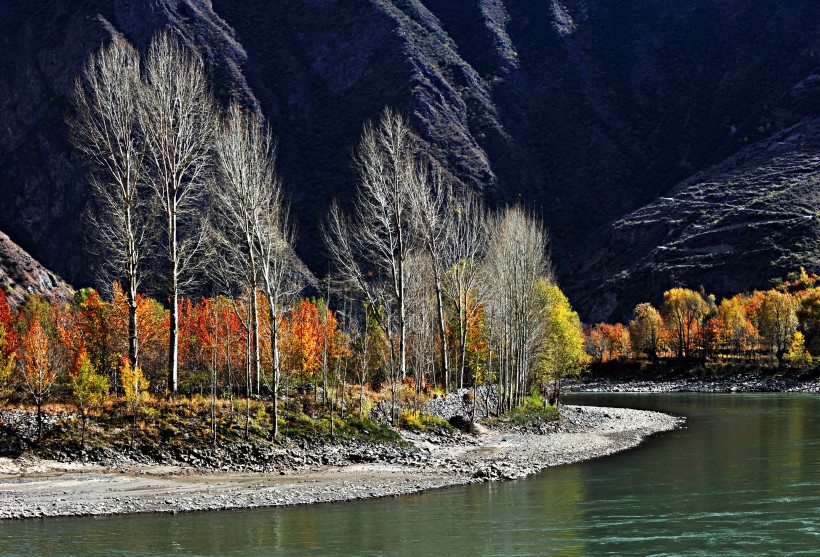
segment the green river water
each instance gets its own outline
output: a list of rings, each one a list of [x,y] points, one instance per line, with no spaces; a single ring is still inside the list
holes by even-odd
[[[570,396],[567,402],[659,410],[688,417],[685,429],[653,436],[637,449],[589,462],[551,469],[533,478],[518,481],[458,487],[411,496],[317,506],[168,516],[154,515],[100,518],[50,519],[0,523],[0,556],[114,556],[407,555],[820,555],[820,397],[811,395],[761,394],[710,395],[692,394],[635,395],[587,395]]]

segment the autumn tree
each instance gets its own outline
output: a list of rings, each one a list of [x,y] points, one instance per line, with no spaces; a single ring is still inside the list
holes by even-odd
[[[178,389],[178,355],[179,312],[178,301],[180,293],[196,276],[197,257],[204,240],[201,217],[212,154],[211,147],[215,123],[215,112],[203,62],[198,54],[182,45],[168,30],[155,35],[150,44],[146,58],[141,117],[145,123],[147,150],[150,165],[149,182],[164,225],[165,244],[168,267],[168,282],[167,287],[169,310],[168,391],[174,397]]]
[[[169,311],[155,299],[138,293],[137,300],[138,341],[140,348],[140,359],[142,363],[139,367],[150,383],[160,385],[164,383],[167,377],[166,372],[169,331]],[[114,337],[112,341],[115,346],[121,346],[123,332],[127,330],[127,325],[123,321],[123,317],[127,315],[127,298],[119,284],[115,283],[113,287],[114,296],[112,302],[112,310],[109,315],[110,323]],[[121,362],[113,367],[111,378],[111,387],[115,394],[120,394],[122,389],[122,378],[118,376],[122,366]]]
[[[48,303],[36,296],[28,298],[25,308],[25,321],[17,352],[18,367],[23,388],[31,397],[37,409],[37,437],[39,442],[42,437],[42,406],[50,395],[62,371],[60,351],[54,333]]]
[[[621,323],[611,324],[601,322],[587,328],[585,338],[585,349],[588,354],[599,363],[619,359],[627,356],[630,348],[629,339],[629,332]]]
[[[376,316],[382,312],[382,308],[369,308],[366,301],[358,317],[358,322],[352,333],[351,344],[353,363],[353,372],[359,387],[359,417],[363,417],[364,409],[364,400],[365,386],[376,371],[383,368],[389,352],[387,337],[380,325],[384,320]]]
[[[114,345],[114,329],[112,315],[112,305],[103,300],[97,291],[88,288],[76,291],[71,307],[72,313],[70,326],[75,330],[75,334],[80,337],[83,349],[90,360],[92,366],[97,372],[109,375],[117,366],[117,356],[118,352]],[[128,322],[131,322],[130,309],[130,300],[126,300],[129,311]],[[130,332],[128,336],[130,345]]]
[[[629,331],[631,344],[636,351],[642,353],[652,360],[657,361],[662,339],[664,325],[663,320],[659,312],[650,303],[642,303],[637,305],[633,311],[633,318],[629,324]]]
[[[544,402],[555,405],[559,404],[562,378],[577,376],[588,366],[589,357],[584,350],[584,340],[581,322],[579,316],[571,307],[569,301],[556,284],[542,278],[538,283],[537,290],[538,303],[542,306],[541,326],[543,327],[541,347],[538,360],[538,368],[536,374],[537,383],[544,397]],[[546,397],[548,389],[552,396]]]
[[[412,221],[416,227],[423,250],[429,258],[430,281],[435,293],[435,306],[437,314],[436,324],[441,345],[440,353],[442,374],[446,388],[450,373],[449,354],[444,311],[443,276],[448,264],[447,257],[447,232],[451,217],[449,213],[453,195],[451,188],[440,169],[435,169],[428,179],[426,166],[421,168],[420,186],[411,190],[413,215]],[[431,187],[424,187],[424,183],[429,183]]]
[[[607,353],[607,341],[600,323],[595,325],[590,325],[585,328],[585,351],[595,363],[602,364]]]
[[[748,316],[745,303],[742,297],[738,295],[721,301],[717,314],[720,342],[732,355],[739,355],[751,350],[756,343],[757,331]]]
[[[790,343],[789,349],[783,358],[791,365],[803,369],[810,367],[812,364],[813,359],[810,353],[806,348],[804,335],[800,331],[796,331],[794,334]]]
[[[443,252],[443,259],[447,267],[443,282],[445,296],[452,305],[457,318],[456,325],[458,344],[458,370],[459,386],[463,387],[464,376],[467,358],[469,323],[475,320],[482,305],[477,301],[481,276],[481,262],[486,252],[488,243],[488,215],[481,199],[475,192],[468,191],[461,195],[452,195],[450,203],[447,207],[446,230]],[[445,377],[445,388],[449,387],[449,379]]]
[[[283,322],[283,358],[286,366],[297,373],[301,381],[314,382],[321,365],[321,355],[324,333],[317,306],[309,300],[303,299],[295,304]]]
[[[444,315],[444,311],[439,312],[439,301],[440,289],[436,287],[434,264],[428,253],[415,253],[408,258],[407,265],[408,272],[407,293],[409,302],[407,315],[408,329],[408,363],[413,379],[413,412],[418,412],[421,391],[428,377],[435,382],[436,356],[448,346],[446,325],[443,330],[445,341],[440,343],[442,329],[438,318]],[[441,367],[443,376],[448,376]]]
[[[800,329],[804,334],[805,338],[804,341],[807,348],[812,352],[816,354],[820,353],[820,288],[810,288],[803,293],[799,298],[798,307],[796,311]]]
[[[662,310],[665,323],[672,333],[673,343],[678,358],[690,357],[701,321],[709,310],[709,305],[699,293],[689,289],[681,288],[674,288],[664,292]]]
[[[228,339],[232,322],[230,312],[226,310],[226,299],[221,297],[213,298],[207,298],[203,297],[197,307],[196,319],[192,331],[200,348],[198,352],[199,356],[199,364],[208,371],[208,379],[210,402],[209,414],[212,440],[212,445],[217,446],[217,402],[220,372],[226,362],[230,362],[230,352],[223,351],[222,346]]]
[[[798,322],[796,313],[797,305],[795,299],[791,294],[769,289],[765,294],[758,315],[760,334],[769,349],[776,357],[778,361],[782,361],[793,335],[797,328]]]
[[[85,448],[85,437],[88,413],[102,404],[109,392],[109,383],[106,376],[97,372],[87,354],[83,352],[79,359],[79,368],[69,377],[69,387],[75,402],[80,411],[82,422],[81,447]]]
[[[120,372],[123,389],[123,397],[132,415],[132,444],[136,435],[137,423],[139,413],[141,408],[150,398],[148,391],[149,383],[140,368],[131,368],[129,360],[123,360],[122,367]]]
[[[248,292],[258,292],[260,278],[260,250],[267,221],[265,212],[279,203],[279,183],[275,171],[273,139],[268,131],[264,129],[256,117],[233,103],[221,124],[220,131],[215,140],[218,180],[213,182],[212,195],[221,236],[220,252],[231,251],[234,267],[245,281]],[[258,302],[256,296],[250,296],[251,305],[253,368],[256,380],[256,392],[261,392],[261,376]],[[224,264],[224,258],[216,258],[218,266]]]
[[[283,200],[281,186],[275,174],[275,167],[270,159],[268,187],[264,196],[259,219],[256,226],[259,271],[261,276],[261,289],[266,298],[267,317],[269,337],[268,343],[272,374],[271,389],[274,395],[273,414],[274,438],[278,437],[278,407],[276,403],[281,379],[281,367],[279,349],[279,343],[282,309],[299,290],[298,273],[294,272],[293,250],[296,240],[296,228],[291,219],[289,206]]]
[[[15,367],[16,337],[15,331],[12,324],[12,311],[7,299],[4,288],[0,284],[0,404],[4,404],[13,391],[14,386],[13,379],[13,374]]]
[[[127,298],[128,356],[132,366],[138,366],[139,340],[137,329],[137,294],[142,277],[142,266],[148,245],[150,213],[143,190],[146,177],[145,113],[142,109],[142,84],[140,74],[140,56],[136,49],[118,34],[89,59],[75,83],[73,97],[75,115],[70,121],[73,141],[79,151],[93,166],[90,183],[92,206],[90,233],[94,241],[96,260],[102,273],[101,284],[108,285],[115,281],[121,281]]]

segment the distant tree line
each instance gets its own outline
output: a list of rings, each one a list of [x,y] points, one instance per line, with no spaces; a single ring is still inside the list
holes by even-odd
[[[806,369],[813,364],[812,354],[820,352],[820,289],[816,285],[819,277],[802,270],[789,276],[788,280],[769,290],[736,295],[724,299],[718,304],[714,296],[684,288],[674,288],[665,292],[659,311],[647,303],[637,304],[628,325],[599,323],[585,328],[585,348],[593,362],[600,363],[611,361],[645,359],[656,362],[662,358],[744,364],[776,364]]]

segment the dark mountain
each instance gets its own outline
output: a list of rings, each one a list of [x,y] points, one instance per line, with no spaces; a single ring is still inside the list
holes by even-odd
[[[334,196],[349,199],[356,183],[349,156],[365,123],[389,104],[408,114],[431,152],[457,179],[484,192],[491,204],[521,201],[543,214],[553,237],[553,255],[563,286],[586,318],[622,317],[637,300],[655,295],[673,282],[725,292],[745,289],[808,258],[815,235],[812,226],[726,240],[706,271],[692,231],[715,221],[714,237],[721,236],[726,190],[750,208],[759,203],[788,216],[811,210],[811,169],[795,187],[791,176],[813,163],[809,152],[818,132],[813,118],[820,112],[817,71],[820,61],[820,3],[808,0],[565,0],[167,0],[40,0],[6,7],[0,20],[0,227],[48,266],[78,285],[87,282],[81,215],[85,202],[84,170],[69,148],[64,121],[71,83],[85,57],[115,31],[143,47],[155,29],[169,25],[205,54],[219,98],[239,97],[268,117],[279,139],[279,162],[300,225],[299,253],[318,274],[325,271],[317,226]],[[733,225],[751,224],[751,212],[732,212]],[[675,249],[657,249],[682,235]],[[797,129],[807,142],[788,140]],[[758,249],[763,238],[772,248]]]

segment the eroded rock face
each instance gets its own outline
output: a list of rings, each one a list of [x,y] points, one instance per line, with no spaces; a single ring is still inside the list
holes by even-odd
[[[50,300],[70,300],[73,294],[73,289],[53,273],[46,269],[18,246],[5,234],[0,231],[0,288],[6,288],[9,302],[13,307],[19,305],[27,295],[38,293]]]
[[[656,304],[662,291],[679,284],[695,287],[702,285],[719,296],[733,295],[743,288],[769,288],[771,280],[803,266],[816,269],[820,266],[820,230],[817,209],[820,198],[820,118],[812,118],[780,132],[743,150],[707,171],[696,174],[667,195],[615,222],[608,231],[609,245],[588,258],[589,268],[581,272],[590,277],[608,277],[603,283],[579,281],[578,289],[592,319],[617,319],[627,315],[641,295],[652,294]]]
[[[70,148],[65,122],[71,84],[87,55],[116,32],[143,48],[157,28],[171,27],[204,54],[219,100],[236,97],[266,116],[279,139],[279,164],[300,227],[299,253],[317,273],[326,271],[317,228],[333,197],[349,200],[357,182],[350,156],[364,125],[388,104],[407,114],[429,151],[456,180],[482,191],[491,203],[523,202],[543,214],[552,235],[552,250],[561,283],[585,318],[614,315],[671,283],[691,277],[661,266],[636,289],[590,287],[637,277],[647,250],[620,250],[626,236],[647,245],[654,237],[635,230],[634,218],[653,222],[662,237],[679,233],[667,224],[665,198],[676,198],[681,208],[694,202],[675,185],[779,131],[814,118],[820,111],[815,70],[820,64],[820,4],[809,0],[738,2],[691,0],[683,2],[577,0],[86,0],[75,2],[46,0],[7,7],[0,18],[0,222],[0,227],[43,263],[79,286],[90,283],[82,220],[87,194],[85,170]],[[760,260],[766,273],[798,258],[813,238],[795,230],[771,238],[772,249],[762,250],[732,239],[711,250],[728,263]],[[758,279],[745,272],[726,274],[718,267],[701,281],[708,290],[742,290]],[[702,264],[702,252],[678,252],[684,267]],[[792,172],[787,164],[772,169],[767,184],[779,183],[776,172]],[[723,194],[706,195],[706,207]]]

